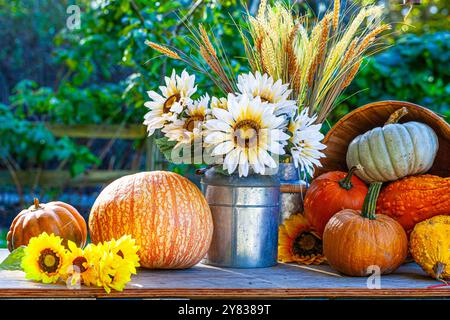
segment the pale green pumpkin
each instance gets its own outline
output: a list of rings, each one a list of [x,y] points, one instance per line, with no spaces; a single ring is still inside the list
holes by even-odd
[[[349,168],[358,165],[363,167],[355,173],[361,178],[368,183],[375,182],[394,181],[409,175],[419,174],[427,172],[432,166],[439,146],[437,136],[431,127],[423,123],[413,121],[400,124],[396,123],[401,117],[407,113],[406,107],[396,111],[389,119],[383,127],[378,127],[356,137],[350,144],[347,151],[346,161]]]

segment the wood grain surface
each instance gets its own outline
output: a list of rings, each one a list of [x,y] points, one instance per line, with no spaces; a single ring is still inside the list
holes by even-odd
[[[301,266],[293,264],[280,264],[272,268],[254,269],[227,269],[199,264],[190,269],[182,270],[139,270],[123,292],[113,292],[109,295],[105,293],[103,289],[84,287],[80,289],[71,289],[66,287],[64,283],[51,285],[47,285],[26,280],[22,271],[0,271],[0,298],[32,298],[36,297],[87,298],[188,298],[196,299],[205,298],[232,298],[236,299],[267,298],[360,298],[368,297],[389,298],[434,298],[443,297],[450,298],[450,287],[434,287],[440,283],[428,277],[415,263],[408,263],[399,268],[394,274],[381,276],[381,289],[367,289],[367,278],[356,278],[342,276],[326,265],[318,266]],[[6,257],[8,251],[1,249],[0,254],[0,261]]]

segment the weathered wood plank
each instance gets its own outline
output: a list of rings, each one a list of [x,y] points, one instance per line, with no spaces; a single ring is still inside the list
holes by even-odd
[[[306,297],[323,298],[380,297],[445,297],[450,298],[450,287],[433,288],[429,287],[440,283],[428,277],[424,273],[415,263],[409,263],[402,266],[393,274],[382,276],[381,281],[381,289],[367,289],[367,278],[345,277],[338,277],[318,272],[316,270],[326,271],[332,273],[337,273],[328,266],[313,266],[306,269],[290,264],[280,264],[272,268],[254,269],[226,269],[204,265],[200,263],[191,269],[183,270],[139,270],[123,292],[114,292],[108,296],[102,289],[83,287],[79,289],[69,289],[63,284],[47,285],[26,280],[23,272],[15,271],[0,271],[0,297],[71,297],[75,298],[84,297],[88,298],[109,297],[130,297],[151,298],[160,297],[207,298],[302,298]],[[0,261],[7,255],[6,250],[0,250]]]
[[[63,137],[65,136],[73,138],[88,138],[111,139],[115,138],[120,139],[144,139],[147,135],[145,126],[139,124],[121,125],[105,125],[91,124],[73,125],[55,124],[45,123],[45,126],[57,137]]]
[[[96,170],[90,171],[85,174],[81,174],[73,179],[69,171],[61,170],[57,171],[49,170],[40,171],[34,170],[28,171],[18,171],[17,173],[19,180],[23,186],[33,186],[37,180],[39,186],[50,187],[60,187],[65,185],[72,186],[93,186],[114,181],[114,180],[123,176],[136,173],[138,171],[124,170],[117,170],[113,171],[101,170]],[[0,170],[0,185],[5,184],[14,184],[10,174],[7,170]]]

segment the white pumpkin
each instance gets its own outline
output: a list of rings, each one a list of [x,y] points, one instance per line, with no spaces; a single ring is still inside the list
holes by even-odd
[[[427,172],[432,166],[439,146],[437,136],[433,129],[426,124],[413,121],[401,124],[396,123],[403,115],[407,113],[406,109],[400,109],[395,112],[384,126],[375,128],[363,134],[356,137],[350,144],[348,148],[346,157],[347,165],[350,168],[359,164],[363,167],[355,173],[367,183],[375,182],[394,181],[409,175],[419,174]]]

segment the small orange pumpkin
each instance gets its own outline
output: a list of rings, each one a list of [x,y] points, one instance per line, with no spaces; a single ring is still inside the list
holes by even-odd
[[[77,246],[82,247],[85,245],[87,238],[87,227],[84,219],[74,207],[66,203],[58,201],[41,204],[36,197],[34,203],[31,207],[20,212],[15,218],[12,223],[9,231],[7,235],[7,245],[10,252],[23,245],[27,246],[30,239],[39,235],[44,232],[58,236],[63,238],[63,244],[66,245],[68,240],[73,241]]]
[[[375,215],[376,201],[380,191],[382,183],[372,183],[369,188],[362,210],[358,210],[344,209],[333,216],[326,225],[323,237],[323,246],[324,254],[329,264],[335,269],[347,275],[354,276],[367,276],[369,272],[369,267],[374,266],[379,267],[381,274],[386,274],[394,271],[405,261],[408,250],[408,240],[405,232],[402,226],[396,221],[388,216],[380,214]]]
[[[321,238],[327,223],[332,216],[341,210],[346,209],[352,209],[359,210],[362,208],[368,189],[364,182],[352,174],[359,168],[356,166],[350,169],[348,173],[337,171],[327,172],[314,179],[306,193],[304,203],[304,213],[312,228],[318,233]]]

